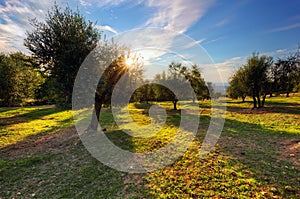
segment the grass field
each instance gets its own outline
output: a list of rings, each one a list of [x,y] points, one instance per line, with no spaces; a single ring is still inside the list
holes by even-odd
[[[201,102],[201,124],[198,131],[197,137],[184,155],[171,165],[159,170],[143,174],[131,174],[119,172],[104,165],[92,157],[82,144],[73,126],[72,111],[62,111],[52,107],[10,108],[0,108],[0,198],[300,198],[300,96],[293,96],[289,98],[275,97],[267,100],[266,108],[252,111],[250,102],[242,103],[228,99],[225,125],[218,143],[209,155],[200,160],[198,155],[200,147],[210,120],[210,111],[208,102]],[[166,127],[156,135],[150,138],[138,138],[130,137],[114,125],[112,116],[109,110],[104,110],[101,115],[101,124],[108,129],[106,136],[122,149],[137,152],[152,151],[168,144],[177,131],[180,120],[180,115],[178,111],[167,111],[168,115]],[[148,105],[130,104],[130,110],[133,120],[139,124],[149,124],[149,119],[147,109]],[[163,104],[170,108],[172,104]]]

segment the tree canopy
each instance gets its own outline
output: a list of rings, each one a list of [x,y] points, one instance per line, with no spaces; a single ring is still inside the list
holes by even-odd
[[[264,107],[265,100],[268,93],[271,97],[273,93],[286,93],[287,97],[289,96],[289,93],[293,91],[299,84],[299,75],[300,73],[299,58],[297,54],[289,56],[285,58],[279,58],[274,64],[274,58],[263,55],[259,56],[256,52],[253,56],[248,59],[246,64],[237,70],[230,80],[230,85],[228,89],[228,95],[233,98],[237,98],[241,97],[244,103],[246,96],[252,96],[253,100],[253,107],[256,108]]]
[[[56,5],[49,11],[44,23],[40,22],[36,19],[32,19],[31,23],[34,29],[32,32],[27,32],[27,37],[24,41],[24,45],[28,48],[37,60],[39,67],[42,72],[47,74],[50,79],[53,79],[53,88],[56,94],[56,103],[60,105],[67,106],[71,105],[71,99],[74,82],[77,73],[80,66],[88,54],[96,47],[100,34],[92,22],[86,20],[78,11],[74,12],[68,7],[62,9]]]
[[[35,60],[31,57],[23,54],[23,53],[18,52],[14,53],[8,55],[0,54],[0,99],[2,106],[21,106],[34,100],[35,98],[36,91],[44,81],[41,75],[34,67],[36,65]]]

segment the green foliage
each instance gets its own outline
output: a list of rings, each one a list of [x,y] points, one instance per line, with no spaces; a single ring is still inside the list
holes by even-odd
[[[286,93],[287,98],[290,92],[297,92],[299,88],[300,82],[300,64],[299,53],[294,54],[296,55],[291,55],[283,59],[278,59],[273,65],[273,58],[265,56],[260,56],[257,54],[253,54],[253,56],[247,60],[247,63],[242,67],[237,70],[235,74],[231,77],[230,84],[228,90],[228,94],[231,98],[236,99],[240,97],[245,100],[246,96],[252,96],[253,98],[254,108],[258,107],[259,108],[264,106],[265,99],[267,94],[270,94],[271,97],[273,93],[279,94],[282,93]],[[262,95],[262,101],[259,99]]]
[[[167,76],[164,71],[162,74],[157,74],[154,79],[155,85],[154,83],[153,88],[157,101],[172,101],[175,110],[177,109],[176,105],[179,99],[189,100],[192,99],[194,103],[196,98],[201,99],[210,99],[210,92],[213,92],[212,84],[207,84],[211,87],[206,86],[204,80],[201,75],[200,67],[194,64],[190,68],[182,65],[181,63],[176,63],[172,62],[169,66],[169,72]],[[185,89],[188,83],[194,88],[192,93]],[[176,86],[176,90],[180,92],[175,95],[169,88],[173,88],[172,87]],[[166,87],[158,84],[163,84],[167,86]]]
[[[245,69],[242,67],[232,76],[230,81],[230,85],[227,92],[228,92],[229,97],[230,97],[233,99],[243,98],[242,99],[244,103],[246,97],[249,93],[249,89],[246,84],[246,79],[247,75]]]
[[[201,70],[199,66],[195,64],[194,63],[190,69],[186,67],[182,67],[180,73],[184,75],[186,79],[187,79],[194,90],[194,93],[191,94],[194,103],[196,97],[198,100],[203,99],[209,99],[211,95],[212,97],[213,91],[212,83],[208,82],[207,81],[207,86],[201,74]],[[194,95],[195,93],[196,95],[196,96]]]
[[[149,101],[157,101],[156,95],[155,92],[157,86],[159,86],[160,85],[151,84],[146,80],[141,87],[140,87],[136,90],[131,98],[131,102],[146,102],[148,105]]]
[[[299,77],[300,69],[299,63],[300,61],[296,55],[291,55],[284,59],[278,59],[273,69],[274,79],[274,84],[278,93],[286,93],[287,98],[288,97],[290,92],[292,92],[300,83]]]
[[[41,75],[34,67],[35,63],[36,64],[34,59],[21,53],[14,53],[7,55],[1,54],[0,57],[0,98],[2,106],[21,106],[26,104],[34,100],[36,96],[35,95],[35,90],[39,88],[44,81]]]
[[[63,10],[56,5],[48,12],[45,23],[39,22],[34,18],[31,22],[34,29],[32,32],[27,32],[27,37],[24,42],[24,44],[32,53],[38,61],[40,70],[48,75],[48,78],[53,79],[51,87],[55,92],[55,100],[58,105],[66,106],[70,106],[74,81],[79,68],[86,57],[96,46],[99,36],[98,31],[90,21],[87,22],[83,16],[78,11],[74,12],[68,7]]]
[[[264,107],[266,95],[271,93],[271,80],[268,74],[273,62],[273,57],[268,57],[264,55],[260,56],[254,53],[253,56],[248,59],[246,64],[237,71],[231,79],[230,84],[229,91],[229,95],[233,98],[243,97],[243,102],[247,94],[253,96],[253,107],[256,108]],[[263,97],[261,101],[261,96]]]

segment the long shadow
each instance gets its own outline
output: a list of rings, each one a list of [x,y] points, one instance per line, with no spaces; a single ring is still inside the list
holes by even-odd
[[[271,105],[267,104],[264,108],[254,109],[245,108],[239,107],[235,107],[227,106],[227,111],[230,112],[242,114],[256,114],[271,113],[275,113],[294,114],[300,114],[300,106],[287,106]]]
[[[264,108],[254,109],[245,107],[235,106],[231,106],[234,104],[247,104],[251,103],[250,101],[244,102],[246,103],[228,101],[227,104],[228,104],[227,109],[228,112],[231,112],[243,114],[252,114],[271,113],[276,113],[295,114],[300,114],[300,104],[298,103],[282,102],[270,101],[266,101],[265,106]],[[218,108],[217,105],[216,108]]]
[[[111,168],[100,163],[88,153],[82,144],[78,144],[67,150],[62,150],[58,153],[44,154],[38,156],[26,157],[12,161],[0,161],[0,182],[1,186],[0,191],[0,195],[5,198],[11,198],[21,194],[17,194],[18,190],[22,189],[21,198],[33,198],[32,194],[37,188],[39,186],[44,187],[35,194],[37,198],[93,198],[117,198],[126,185],[122,183],[126,177],[124,173],[118,172]]]
[[[250,122],[242,122],[230,119],[226,119],[225,125],[221,137],[220,146],[223,153],[236,158],[241,162],[249,169],[253,172],[255,178],[265,184],[272,184],[280,188],[286,194],[293,194],[295,193],[284,190],[284,187],[288,185],[294,187],[298,187],[296,191],[300,191],[300,182],[297,177],[300,169],[289,160],[289,154],[282,154],[281,147],[285,146],[280,145],[281,141],[290,140],[296,140],[296,142],[300,142],[299,134],[295,134],[287,132],[268,129],[262,125],[249,123]]]
[[[50,115],[56,113],[63,111],[62,110],[55,108],[37,108],[39,109],[34,109],[31,111],[27,112],[23,114],[18,114],[12,117],[0,118],[0,126],[12,125],[15,124],[25,122],[29,122],[27,121],[39,119],[48,115]]]
[[[133,143],[130,135],[129,135],[125,132],[117,128],[116,127],[114,120],[114,118],[110,110],[104,110],[101,113],[100,117],[99,122],[102,128],[105,129],[105,132],[104,132],[108,139],[112,142],[117,146],[124,150],[127,150],[133,152],[135,151]]]
[[[15,109],[19,109],[17,108],[5,108],[1,107],[0,109],[0,113],[3,113],[8,112]]]

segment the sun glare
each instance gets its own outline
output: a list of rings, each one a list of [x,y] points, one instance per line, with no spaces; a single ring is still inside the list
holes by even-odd
[[[126,62],[125,62],[128,67],[132,67],[133,63],[134,63],[133,59],[129,57],[129,58],[126,59]]]

